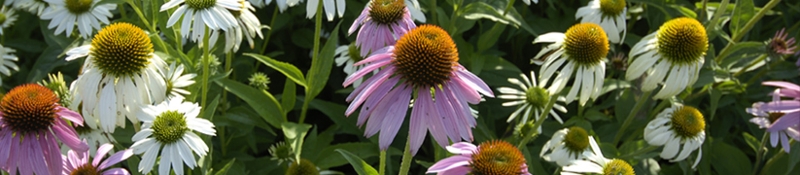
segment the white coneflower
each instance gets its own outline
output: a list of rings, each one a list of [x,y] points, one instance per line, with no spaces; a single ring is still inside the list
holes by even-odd
[[[18,71],[19,69],[15,62],[18,61],[18,57],[14,54],[16,50],[0,45],[0,71],[3,75],[10,76],[12,73],[12,71]],[[0,77],[0,86],[2,86],[2,77]]]
[[[539,80],[543,86],[549,86],[548,91],[554,94],[559,94],[574,74],[575,78],[571,89],[565,98],[567,105],[579,97],[579,104],[584,105],[590,98],[595,99],[600,95],[605,75],[605,67],[606,57],[609,49],[609,45],[607,37],[604,31],[599,25],[592,23],[580,23],[569,28],[566,33],[549,33],[538,36],[533,43],[554,42],[538,53],[532,63],[541,64]],[[554,77],[551,85],[549,85],[551,77]],[[537,60],[544,59],[543,63]]]
[[[16,11],[14,9],[3,6],[0,10],[0,35],[4,34],[3,30],[11,26],[17,19]]]
[[[101,129],[106,132],[113,133],[115,126],[125,127],[125,120],[126,116],[132,123],[138,123],[135,114],[142,106],[161,101],[166,97],[166,84],[160,73],[161,69],[167,65],[158,55],[154,54],[152,42],[146,33],[140,28],[128,23],[116,23],[104,27],[93,39],[91,45],[82,46],[68,51],[66,60],[73,60],[77,58],[87,56],[81,74],[72,84],[70,89],[73,95],[73,99],[70,109],[80,109],[88,125],[94,129],[98,128],[98,122]]]
[[[167,70],[163,71],[164,74],[161,76],[165,79],[166,87],[166,95],[167,99],[174,98],[184,98],[185,95],[190,95],[190,92],[185,89],[187,87],[195,83],[194,79],[197,75],[192,73],[188,74],[183,74],[185,69],[183,65],[177,65],[177,67],[175,63],[172,63]]]
[[[604,157],[598,145],[593,138],[589,138],[591,139],[590,143],[592,151],[583,152],[586,159],[574,161],[570,165],[562,167],[561,175],[580,175],[584,174],[619,175],[635,175],[635,171],[630,164],[623,160],[617,159],[608,159]]]
[[[41,19],[46,20],[51,20],[47,27],[51,29],[55,28],[55,35],[58,35],[64,32],[69,37],[76,26],[77,27],[81,37],[84,38],[89,38],[95,30],[101,29],[101,24],[108,24],[110,19],[113,15],[110,10],[117,8],[116,4],[110,3],[98,4],[99,0],[43,0],[50,4],[40,16]]]
[[[288,7],[292,7],[297,5],[304,0],[275,0],[276,4],[278,7],[280,12],[283,13]],[[249,1],[256,7],[262,8],[271,3],[274,0],[247,0]]]
[[[183,102],[183,98],[173,98],[156,105],[151,105],[147,106],[142,109],[143,113],[137,116],[144,123],[142,129],[133,136],[131,140],[135,142],[131,147],[133,150],[134,154],[144,154],[138,168],[139,172],[146,174],[150,172],[160,152],[160,160],[158,164],[158,174],[170,174],[171,169],[177,174],[183,174],[184,163],[192,170],[198,163],[193,155],[205,156],[208,152],[209,148],[195,132],[211,136],[215,136],[214,124],[205,119],[197,118],[202,108],[195,103]]]
[[[551,97],[556,97],[542,84],[537,84],[535,73],[531,70],[530,78],[524,74],[520,74],[523,80],[523,82],[516,78],[508,78],[508,81],[513,84],[518,85],[519,88],[505,87],[499,87],[498,91],[502,94],[497,97],[501,99],[512,100],[507,102],[502,103],[502,106],[519,106],[508,118],[507,122],[510,122],[519,116],[523,116],[519,123],[526,123],[529,117],[534,117],[533,119],[541,115],[548,103],[552,100],[564,101],[565,99],[559,96],[558,99],[551,99]],[[556,110],[566,113],[567,109],[563,106],[559,104],[553,104],[553,110],[549,111],[549,112],[558,122],[563,124],[563,121],[558,114]]]
[[[700,160],[702,155],[702,150],[701,146],[705,139],[705,123],[703,115],[700,111],[693,107],[680,104],[674,104],[671,108],[666,109],[658,114],[656,118],[649,122],[644,131],[644,139],[651,145],[659,146],[664,145],[663,150],[660,155],[663,159],[668,159],[672,162],[685,160],[694,150],[700,149],[692,168],[696,167]]]
[[[225,35],[225,45],[223,51],[225,53],[238,51],[243,40],[246,38],[251,49],[254,48],[255,43],[253,39],[256,37],[263,38],[262,31],[261,33],[262,26],[260,22],[253,12],[255,9],[250,3],[244,0],[237,0],[241,5],[242,7],[240,11],[230,11],[236,19],[237,25],[227,31],[212,31],[210,43],[210,47],[214,47],[214,46],[221,32]]]
[[[47,8],[48,4],[42,0],[16,0],[13,5],[15,8],[22,9],[26,10],[34,14],[34,15],[41,16],[46,8]],[[6,2],[7,4],[12,1],[7,0]]]
[[[183,38],[187,38],[203,47],[201,44],[206,31],[206,26],[210,31],[219,30],[228,31],[238,26],[236,19],[230,11],[238,11],[242,10],[242,5],[236,0],[172,0],[159,7],[162,12],[180,5],[170,16],[167,22],[167,27],[171,27],[181,20],[181,27],[180,32]]]
[[[594,144],[594,139],[589,136],[585,129],[575,126],[569,128],[565,128],[556,132],[548,142],[546,142],[540,153],[540,157],[547,161],[555,162],[560,166],[565,166],[571,164],[572,162],[586,157],[584,153],[593,151],[589,148],[590,142]]]
[[[687,87],[692,86],[698,78],[700,69],[704,63],[704,57],[708,48],[708,39],[705,28],[700,22],[692,18],[680,17],[666,22],[660,27],[658,31],[648,35],[633,47],[629,55],[631,63],[626,73],[626,80],[633,80],[638,78],[647,73],[642,86],[642,91],[653,91],[661,84],[663,84],[661,90],[652,98],[657,99],[665,99],[677,95]]]
[[[608,40],[613,43],[620,43],[624,40],[626,33],[626,20],[625,20],[627,9],[625,0],[592,0],[585,6],[578,9],[575,15],[577,19],[581,18],[581,22],[590,22],[599,24],[605,31],[608,36]],[[622,37],[620,39],[620,32],[622,33]]]
[[[337,14],[341,18],[344,13],[346,5],[345,0],[312,0],[308,0],[306,6],[306,17],[310,19],[316,15],[318,4],[322,1],[323,5],[324,15],[327,17],[328,21],[333,21],[334,15]]]

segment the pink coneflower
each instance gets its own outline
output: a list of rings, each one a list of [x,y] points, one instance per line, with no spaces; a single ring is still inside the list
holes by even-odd
[[[775,34],[773,38],[767,43],[768,52],[773,55],[776,56],[788,55],[795,54],[797,47],[795,44],[795,38],[788,38],[787,40],[788,35],[789,34],[785,32],[785,28],[783,28]]]
[[[65,166],[63,168],[63,175],[82,174],[111,175],[130,174],[125,168],[113,168],[105,170],[111,166],[125,160],[134,154],[132,150],[128,149],[118,152],[112,155],[107,159],[103,160],[106,154],[113,148],[113,144],[106,143],[99,147],[96,152],[97,152],[91,162],[89,160],[89,152],[85,151],[81,152],[77,152],[73,150],[69,150],[66,156],[62,155],[63,162]]]
[[[396,41],[408,31],[416,27],[410,15],[410,13],[403,0],[372,0],[364,9],[358,18],[354,22],[349,29],[349,34],[351,34],[360,27],[355,44],[361,48],[361,56],[366,57],[371,53],[375,53],[380,49],[387,46],[394,45]]]
[[[759,116],[750,120],[761,128],[766,128],[767,132],[770,132],[770,141],[773,147],[777,146],[778,142],[781,142],[782,146],[786,152],[790,152],[789,137],[799,141],[800,141],[800,134],[798,131],[800,128],[800,100],[800,86],[788,82],[776,81],[770,81],[762,83],[763,85],[781,87],[773,92],[773,101],[765,103],[761,102],[753,104],[753,108],[748,108],[747,111],[752,114],[757,116]],[[790,100],[781,100],[780,97],[786,97],[793,98]]]
[[[410,31],[399,39],[396,45],[383,48],[364,60],[358,62],[354,66],[367,64],[367,66],[348,76],[343,85],[348,86],[356,80],[361,78],[366,74],[383,67],[378,73],[366,80],[351,93],[346,100],[351,103],[346,112],[348,116],[363,104],[358,119],[358,126],[362,125],[370,118],[364,135],[368,137],[381,131],[379,146],[383,151],[390,145],[406,115],[410,100],[414,98],[413,107],[410,117],[410,150],[414,155],[425,137],[425,131],[428,130],[440,146],[449,145],[448,138],[455,142],[462,139],[472,141],[471,128],[476,126],[476,121],[467,103],[476,104],[480,102],[481,98],[480,93],[494,98],[493,93],[483,81],[458,63],[458,52],[454,42],[447,32],[439,27],[431,25],[423,25]]]
[[[82,124],[84,119],[77,113],[58,105],[59,98],[52,91],[45,87],[37,84],[24,84],[16,87],[8,92],[0,102],[0,151],[0,166],[11,174],[33,174],[60,174],[62,166],[61,154],[57,140],[77,151],[84,152],[88,150],[88,145],[80,141],[76,132],[63,118],[75,123]]]
[[[456,155],[440,160],[430,167],[426,173],[436,173],[440,175],[454,175],[477,174],[507,174],[530,175],[525,159],[522,153],[514,146],[505,141],[497,140],[484,142],[479,147],[467,142],[460,142],[446,147],[448,151]]]

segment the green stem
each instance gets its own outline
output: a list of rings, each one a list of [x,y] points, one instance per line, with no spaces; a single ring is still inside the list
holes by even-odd
[[[754,162],[755,166],[753,169],[753,173],[754,175],[758,173],[756,172],[759,172],[760,165],[763,158],[763,152],[765,148],[769,132],[764,132],[764,133],[761,140],[761,144],[756,153],[756,161]]]
[[[270,28],[267,32],[260,51],[262,55],[265,54],[267,46],[271,37],[273,29]],[[279,10],[278,6],[276,6],[273,12],[273,14],[270,22],[269,27],[271,27],[274,25],[276,18],[278,15]],[[255,64],[258,65],[260,64]]]
[[[319,59],[320,35],[321,31],[322,19],[322,3],[319,3],[318,6],[316,16],[315,30],[314,37],[314,42],[312,54],[312,63],[315,60]],[[300,118],[298,122],[302,124],[306,118],[309,104],[313,99],[314,97],[308,95],[311,91],[310,89],[315,87],[306,87],[306,96],[302,106]]]
[[[517,145],[518,148],[522,148],[524,146],[531,140],[537,137],[538,135],[538,128],[542,125],[544,121],[550,113],[554,105],[557,100],[553,99],[551,99],[548,103],[547,105],[541,113],[539,117],[535,122],[529,134],[523,136],[523,138]]]
[[[734,34],[730,42],[719,52],[718,57],[715,58],[715,62],[720,63],[725,56],[727,56],[728,52],[732,52],[733,46],[747,34],[752,28],[766,13],[768,11],[778,4],[782,0],[771,0],[759,11],[749,20],[741,30]]]
[[[431,3],[431,8],[429,12],[431,15],[432,24],[436,24],[440,26],[442,25],[438,23],[438,15],[437,11],[438,5],[436,0],[432,0]]]
[[[767,58],[767,54],[763,54],[754,61],[750,63],[744,67],[740,70],[736,72],[736,73],[732,76],[737,77],[745,72],[749,69]]]
[[[203,44],[203,49],[202,47],[203,52],[202,63],[202,74],[201,97],[201,108],[204,112],[207,108],[206,104],[207,102],[207,94],[209,89],[209,85],[210,62],[211,56],[209,50],[209,35],[211,28],[210,30],[207,26],[206,29],[204,33]]]
[[[409,171],[412,158],[412,156],[410,150],[410,137],[406,143],[406,145],[403,154],[399,175],[407,175]]]
[[[503,16],[507,15],[509,10],[512,8],[515,1],[516,0],[509,0],[506,7],[505,8],[503,14]]]
[[[386,159],[386,150],[381,150],[380,153],[380,158],[379,171],[379,175],[385,175]]]
[[[616,135],[612,144],[616,146],[619,142],[621,138],[627,132],[625,132],[628,127],[629,127],[636,115],[643,106],[647,103],[650,98],[650,93],[651,95],[652,91],[647,91],[642,94],[642,95],[632,110],[631,110],[626,119],[622,125],[619,129]]]
[[[146,28],[150,30],[150,32],[156,32],[155,28],[151,26],[149,22],[146,17],[145,17],[141,11],[138,6],[131,1],[127,1],[127,2],[132,8],[136,13],[140,19],[140,20],[146,27]]]
[[[643,154],[648,153],[660,147],[656,146],[650,145],[650,146],[637,150],[636,151],[619,157],[619,159],[626,160],[631,158],[634,156]]]

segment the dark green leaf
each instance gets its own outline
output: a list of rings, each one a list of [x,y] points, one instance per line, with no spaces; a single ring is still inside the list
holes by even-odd
[[[752,148],[755,153],[756,151],[757,153],[758,149],[762,149],[764,148],[759,148],[761,143],[760,142],[760,141],[749,133],[745,132],[742,133],[744,139],[750,148]]]
[[[351,165],[359,175],[378,175],[378,173],[372,166],[368,164],[356,155],[355,155],[351,153],[346,150],[340,149],[336,149],[335,151],[339,152]]]
[[[201,117],[210,121],[214,120],[213,119],[214,114],[219,103],[220,95],[217,95],[208,105],[206,108],[202,110],[202,112]]]
[[[332,67],[334,63],[335,50],[337,46],[340,22],[333,30],[329,38],[321,50],[317,58],[312,60],[311,68],[309,70],[307,74],[308,80],[307,78],[306,99],[313,99],[324,89],[327,82],[329,78]]]
[[[713,143],[711,150],[711,157],[702,157],[703,161],[710,161],[713,169],[721,174],[740,174],[743,172],[752,172],[752,163],[748,160],[750,160],[742,151],[735,147],[719,141]],[[693,161],[695,160],[687,159],[683,161]]]
[[[281,105],[284,110],[284,115],[287,115],[288,112],[292,111],[296,103],[296,95],[297,97],[296,90],[296,85],[293,80],[292,82],[290,79],[286,79],[286,81],[284,85],[283,93],[281,95]]]
[[[307,124],[301,124],[290,122],[284,122],[281,126],[283,132],[285,137],[286,142],[290,145],[295,154],[296,158],[295,160],[299,161],[302,151],[302,147],[304,139],[308,131],[312,126]]]
[[[234,158],[232,159],[225,164],[226,165],[214,174],[217,175],[227,175],[228,173],[228,171],[231,167],[236,161],[236,159]]]
[[[227,79],[221,79],[214,81],[226,90],[234,94],[246,102],[268,123],[278,129],[282,123],[286,121],[285,117],[284,117],[280,103],[268,92],[259,90],[236,81]]]
[[[754,16],[755,12],[753,0],[736,0],[735,6],[729,28],[731,32],[735,37],[739,32],[752,17]]]
[[[306,87],[305,79],[304,76],[298,68],[293,65],[288,63],[275,60],[267,56],[251,53],[245,53],[244,55],[252,57],[270,67],[280,72],[299,85]]]
[[[334,150],[344,150],[363,159],[378,156],[379,150],[377,149],[378,145],[373,143],[359,142],[353,143],[345,143],[333,145],[326,147],[321,151],[319,156],[316,160],[316,165],[322,169],[340,166],[346,164],[346,160],[344,157],[334,154]]]
[[[478,52],[482,52],[488,49],[496,44],[499,37],[503,32],[505,29],[505,25],[504,25],[500,23],[495,23],[491,29],[488,30],[490,31],[483,32],[480,36],[478,40],[477,46],[478,48]]]

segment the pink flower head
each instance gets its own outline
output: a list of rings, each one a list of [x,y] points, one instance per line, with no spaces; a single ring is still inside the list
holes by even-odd
[[[106,143],[99,147],[96,152],[97,152],[91,162],[89,160],[89,151],[78,152],[71,150],[68,151],[68,155],[62,155],[64,165],[63,168],[63,175],[78,174],[90,174],[113,175],[127,175],[131,174],[124,168],[113,168],[106,170],[108,168],[113,165],[125,160],[134,154],[131,149],[127,149],[116,153],[103,161],[104,156],[110,152],[114,145]]]
[[[410,15],[410,13],[403,0],[372,0],[364,9],[348,30],[348,33],[351,34],[360,27],[355,43],[361,50],[361,56],[366,57],[371,53],[375,53],[381,48],[395,44],[396,40],[410,30],[417,27]]]
[[[349,95],[346,100],[351,103],[346,111],[347,116],[351,115],[357,108],[361,106],[357,125],[361,126],[367,124],[365,136],[369,137],[381,130],[379,145],[382,150],[387,149],[396,135],[404,120],[412,98],[414,99],[410,116],[409,138],[411,153],[415,154],[426,136],[428,130],[440,146],[449,145],[449,141],[472,140],[471,128],[476,127],[476,121],[468,104],[476,104],[480,102],[482,94],[493,97],[493,93],[485,83],[458,63],[458,54],[455,44],[446,31],[436,26],[430,25],[423,25],[410,31],[400,38],[395,46],[389,46],[377,51],[366,59],[358,62],[354,66],[367,64],[365,67],[350,75],[342,85],[348,86],[365,75],[379,69],[378,73],[366,80]]]
[[[795,38],[792,37],[787,39],[788,35],[789,34],[785,32],[785,27],[777,32],[773,38],[769,41],[767,46],[771,54],[778,56],[795,54],[797,47],[795,44]]]
[[[800,112],[800,86],[787,82],[777,81],[770,81],[762,83],[764,85],[780,87],[771,94],[773,98],[772,101],[766,103],[762,102],[753,103],[752,108],[747,108],[747,112],[757,116],[749,121],[756,124],[761,128],[766,128],[766,132],[770,132],[770,143],[774,148],[780,142],[786,152],[790,152],[789,137],[800,141]],[[792,100],[781,100],[781,97],[788,97]]]
[[[440,160],[430,167],[426,173],[436,173],[440,175],[463,175],[471,173],[474,174],[508,174],[531,175],[528,170],[524,157],[520,151],[514,146],[504,141],[487,141],[478,146],[472,144],[467,142],[461,142],[445,147],[448,151],[456,155]]]
[[[24,84],[16,87],[8,92],[0,102],[0,149],[0,167],[12,174],[35,174],[43,175],[50,174],[60,174],[62,167],[62,160],[58,140],[72,149],[81,152],[88,150],[88,145],[80,141],[74,128],[63,119],[68,120],[76,124],[83,124],[83,119],[81,115],[58,104],[59,98],[49,89],[37,84]]]

